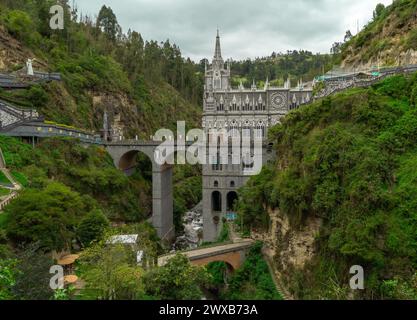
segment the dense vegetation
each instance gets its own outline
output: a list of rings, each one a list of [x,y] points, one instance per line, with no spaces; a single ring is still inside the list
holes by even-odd
[[[297,50],[284,53],[273,53],[268,57],[252,59],[248,59],[241,61],[232,61],[231,67],[232,73],[232,85],[237,86],[241,81],[247,87],[252,86],[252,81],[256,82],[258,86],[263,86],[268,77],[270,84],[278,86],[283,86],[288,77],[291,78],[292,86],[296,86],[297,82],[302,78],[305,81],[311,81],[315,77],[324,71],[328,71],[332,66],[332,56],[327,54],[314,54],[308,51],[301,50]]]
[[[96,22],[85,16],[79,16],[76,8],[69,8],[66,0],[58,1],[66,7],[65,26],[64,30],[50,30],[49,25],[49,8],[57,2],[53,0],[0,0],[0,24],[11,36],[24,44],[37,57],[35,67],[62,73],[64,83],[53,83],[15,92],[10,98],[10,93],[0,92],[0,97],[24,105],[37,107],[41,113],[49,119],[60,123],[98,130],[102,128],[102,116],[106,108],[112,116],[119,112],[126,126],[126,137],[133,137],[137,134],[147,138],[161,127],[175,128],[176,120],[171,117],[173,113],[193,127],[199,123],[201,110],[198,106],[203,95],[201,79],[193,62],[182,57],[179,48],[169,42],[144,41],[139,33],[130,30],[123,34],[112,9],[104,6],[99,13]],[[23,67],[24,57],[12,64],[9,60],[2,62],[12,71]],[[8,50],[15,50],[4,44]]]
[[[112,160],[105,150],[100,147],[92,146],[86,148],[78,144],[76,140],[66,139],[54,139],[44,140],[34,149],[29,145],[20,142],[16,139],[0,136],[0,144],[7,164],[14,174],[28,178],[28,188],[24,191],[22,196],[9,207],[6,212],[14,212],[11,219],[23,230],[30,235],[37,236],[29,229],[23,228],[20,219],[28,220],[28,214],[38,215],[36,212],[43,212],[48,208],[54,208],[65,213],[59,220],[63,218],[80,222],[83,228],[89,224],[94,225],[90,220],[97,220],[97,210],[101,211],[110,221],[127,223],[141,221],[150,216],[152,207],[151,201],[152,189],[152,180],[150,160],[139,157],[136,173],[130,177],[126,177],[122,172],[115,168]],[[178,230],[181,231],[180,224],[182,214],[201,200],[201,180],[198,167],[179,166],[175,169],[174,180],[174,197],[175,213]],[[79,216],[78,212],[88,213],[92,212],[90,217]],[[55,232],[47,232],[40,235],[50,237]],[[61,200],[56,196],[62,191]],[[66,225],[73,227],[71,222],[67,221]],[[57,211],[53,210],[51,214],[56,215]],[[69,241],[73,237],[64,237]],[[73,216],[66,213],[74,212]],[[65,210],[67,205],[69,211]],[[57,226],[62,224],[53,224]]]
[[[208,282],[210,278],[209,274],[202,268],[191,266],[187,258],[183,256],[178,256],[171,260],[163,267],[156,267],[153,262],[160,251],[157,245],[157,238],[154,229],[145,223],[122,227],[107,232],[100,241],[95,242],[83,251],[79,260],[76,265],[76,274],[85,280],[85,286],[79,291],[70,286],[64,289],[54,291],[49,288],[49,282],[50,278],[49,269],[55,262],[51,259],[49,254],[45,254],[35,245],[20,249],[16,255],[7,257],[0,256],[0,300],[9,299],[19,299],[92,300],[121,300],[154,299],[199,299],[203,297],[201,286]],[[136,259],[136,252],[129,247],[119,244],[108,245],[108,241],[111,234],[124,233],[138,233],[140,237],[137,248],[146,252],[142,265],[138,265]]]
[[[18,242],[35,242],[40,241],[42,247],[52,250],[70,247],[73,239],[77,238],[84,242],[92,240],[88,234],[100,225],[106,225],[105,218],[99,218],[103,215],[112,221],[134,222],[141,221],[149,215],[151,206],[149,196],[150,185],[139,173],[129,179],[120,171],[115,168],[110,158],[103,148],[92,146],[86,148],[69,139],[56,139],[44,140],[35,149],[15,139],[1,136],[0,143],[6,162],[11,169],[25,175],[28,180],[28,185],[19,198],[6,208],[5,214],[9,216],[8,233],[10,238]],[[81,226],[82,234],[77,234],[77,226]],[[94,219],[99,225],[90,222]]]
[[[414,282],[417,264],[415,231],[417,227],[415,194],[417,190],[415,167],[417,142],[417,74],[409,77],[401,76],[391,77],[368,89],[355,89],[315,103],[289,114],[282,123],[271,131],[271,138],[275,141],[278,159],[276,164],[265,168],[261,175],[252,179],[243,192],[245,196],[239,205],[246,227],[268,228],[267,206],[278,209],[281,213],[289,216],[294,228],[302,224],[309,215],[323,218],[323,225],[316,241],[319,253],[306,269],[288,272],[287,276],[292,290],[299,298],[346,298],[350,292],[349,285],[349,268],[353,265],[364,266],[366,274],[366,289],[356,294],[365,298],[417,298]]]

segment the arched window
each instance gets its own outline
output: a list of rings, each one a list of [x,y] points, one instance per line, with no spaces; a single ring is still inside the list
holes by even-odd
[[[238,137],[239,135],[239,128],[238,124],[234,119],[230,126],[230,133],[232,137]]]
[[[256,127],[256,134],[255,132],[256,138],[261,138],[265,137],[266,133],[265,126],[263,122],[264,121],[260,121],[260,123],[259,121]]]
[[[236,192],[232,191],[227,194],[227,211],[229,212],[233,212],[235,208],[236,203],[238,199],[238,196]]]
[[[233,188],[235,187],[235,182],[233,181],[230,182],[230,187]]]
[[[250,121],[246,121],[243,127],[242,134],[243,137],[250,138],[251,136],[251,126],[249,122]]]
[[[212,194],[212,211],[215,212],[221,212],[222,210],[222,204],[221,193],[218,191],[214,191]]]
[[[219,187],[219,182],[217,181],[214,182],[214,187],[217,188]]]

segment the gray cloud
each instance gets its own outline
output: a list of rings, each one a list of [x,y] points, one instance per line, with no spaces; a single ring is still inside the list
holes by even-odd
[[[328,52],[333,42],[342,40],[346,30],[350,29],[355,34],[358,20],[362,27],[370,18],[377,3],[391,4],[392,0],[238,0],[209,1],[193,0],[76,0],[79,11],[94,17],[103,4],[111,6],[124,30],[132,29],[140,32],[145,39],[163,41],[167,39],[179,45],[184,55],[188,56],[197,61],[204,57],[210,58],[213,53],[215,32],[218,25],[221,32],[223,54],[225,58],[231,57],[235,59],[270,55],[273,51],[277,52],[296,49],[303,49],[315,52]]]

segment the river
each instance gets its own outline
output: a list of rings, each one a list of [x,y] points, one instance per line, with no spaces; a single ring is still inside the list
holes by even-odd
[[[173,251],[178,251],[196,249],[202,243],[203,225],[203,207],[201,201],[196,207],[185,213],[183,218],[184,234],[177,237],[177,238],[172,248]]]

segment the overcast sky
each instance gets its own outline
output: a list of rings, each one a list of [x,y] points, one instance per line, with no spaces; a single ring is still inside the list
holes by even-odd
[[[269,55],[273,52],[284,52],[288,50],[301,49],[324,53],[328,53],[333,42],[342,40],[347,29],[356,34],[358,21],[361,28],[371,19],[373,10],[378,3],[391,4],[393,0],[221,0],[75,0],[81,13],[95,17],[104,3],[113,9],[124,32],[130,28],[141,33],[144,39],[163,41],[167,39],[179,45],[184,55],[198,61],[202,58],[211,58],[213,55],[216,30],[219,26],[222,42],[223,57],[237,59],[252,58]]]

